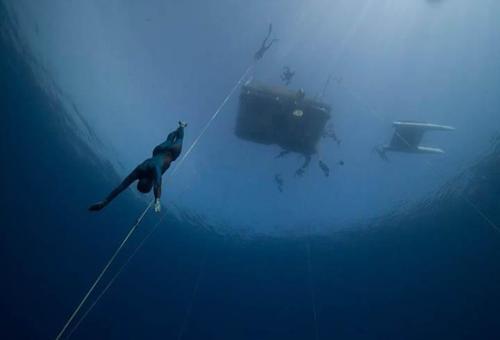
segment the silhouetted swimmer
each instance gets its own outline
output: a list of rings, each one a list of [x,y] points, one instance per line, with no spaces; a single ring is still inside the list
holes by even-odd
[[[330,171],[329,167],[321,160],[319,160],[318,164],[320,168],[323,172],[325,176],[325,177],[329,177]]]
[[[291,70],[288,66],[283,67],[283,71],[280,77],[283,82],[288,86],[291,82],[291,81],[295,74],[295,72]]]
[[[286,156],[290,154],[292,152],[288,150],[283,150],[276,156],[275,157],[276,159],[285,157]]]
[[[310,163],[311,159],[311,155],[305,155],[304,154],[305,158],[303,165],[295,172],[295,176],[302,177],[305,173],[305,171],[308,167]]]
[[[376,147],[372,150],[374,151],[378,154],[381,159],[387,162],[389,162],[389,160],[387,156],[384,148],[380,147]]]
[[[283,192],[283,186],[284,182],[282,177],[281,174],[276,174],[274,178],[275,184],[276,182],[277,187],[280,192]]]
[[[153,156],[143,162],[138,166],[123,180],[121,184],[117,187],[103,200],[94,204],[89,207],[89,211],[99,211],[109,204],[112,200],[127,188],[135,181],[138,181],[137,188],[141,193],[149,193],[153,187],[154,191],[155,203],[154,207],[156,212],[160,212],[160,201],[162,176],[166,170],[170,167],[171,163],[176,160],[181,153],[184,135],[184,129],[188,124],[179,121],[179,127],[168,135],[167,140],[153,149]]]
[[[279,39],[272,39],[270,43],[268,44],[267,42],[272,32],[272,24],[269,24],[269,28],[268,33],[266,37],[263,41],[259,50],[255,53],[254,58],[255,61],[262,59],[265,53],[273,44],[275,42],[279,41]]]
[[[333,139],[339,146],[341,143],[341,141],[336,134],[335,130],[332,124],[329,124],[323,134],[323,137],[325,138],[329,138]]]

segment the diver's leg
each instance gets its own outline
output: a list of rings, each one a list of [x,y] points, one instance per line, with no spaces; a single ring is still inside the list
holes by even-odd
[[[283,179],[281,175],[282,174],[275,174],[274,180],[277,185],[278,190],[281,192],[283,192]]]
[[[291,152],[288,150],[283,150],[276,156],[274,157],[277,158],[281,158],[289,154]]]
[[[102,209],[107,205],[122,192],[132,183],[136,180],[139,179],[139,171],[137,167],[136,169],[131,172],[122,182],[119,186],[114,189],[104,200],[94,204],[89,207],[90,212],[91,211],[98,211]]]
[[[272,24],[270,23],[269,25],[268,32],[263,42],[262,43],[262,48],[265,48],[267,41],[270,37],[272,32]]]
[[[301,177],[304,175],[306,169],[309,165],[311,160],[311,155],[305,155],[305,160],[301,168],[300,168],[296,171],[295,175]]]
[[[334,130],[332,130],[331,136],[333,140],[338,144],[336,145],[340,145],[341,141],[336,134]]]
[[[122,182],[119,186],[114,189],[107,197],[105,200],[108,204],[110,202],[117,196],[132,184],[135,180],[139,179],[139,171],[136,169],[130,173]]]
[[[175,140],[171,146],[170,148],[173,152],[172,155],[175,155],[174,160],[180,155],[182,148],[183,144],[184,132],[184,126],[180,125],[175,132],[176,134]],[[181,122],[178,123],[181,124]]]
[[[265,47],[266,52],[273,44],[275,42],[279,41],[279,39],[274,39],[266,46]]]
[[[330,171],[330,170],[326,163],[325,163],[321,160],[319,160],[318,164],[320,168],[323,172],[325,176],[325,177],[329,177]]]

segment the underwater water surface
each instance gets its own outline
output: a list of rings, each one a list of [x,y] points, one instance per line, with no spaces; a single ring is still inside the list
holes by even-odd
[[[99,214],[90,214],[86,207],[107,193],[173,129],[179,119],[187,120],[186,145],[193,143],[221,102],[252,63],[252,56],[272,21],[273,35],[280,39],[246,77],[277,85],[282,67],[287,63],[297,71],[291,87],[304,88],[307,94],[321,91],[330,72],[336,77],[323,99],[332,105],[333,120],[342,145],[324,141],[320,148],[333,173],[325,179],[314,161],[302,179],[292,175],[303,160],[298,156],[275,160],[279,147],[255,145],[233,135],[239,92],[231,97],[175,175],[165,174],[163,208],[167,215],[148,213],[65,336],[78,339],[497,339],[500,335],[498,306],[500,302],[500,98],[500,50],[495,42],[500,36],[500,24],[494,18],[500,7],[495,1],[324,1],[260,1],[250,4],[227,1],[214,4],[189,1],[178,3],[152,0],[141,2],[0,1],[0,152],[3,176],[0,213],[0,337],[7,339],[54,339],[148,202],[132,188]],[[386,164],[371,149],[390,140],[393,119],[414,119],[453,125],[457,130],[444,135],[429,135],[424,142],[446,149],[444,156],[394,155]],[[129,263],[78,326],[78,321],[123,263]],[[272,177],[280,172],[285,180],[283,193],[278,192]]]

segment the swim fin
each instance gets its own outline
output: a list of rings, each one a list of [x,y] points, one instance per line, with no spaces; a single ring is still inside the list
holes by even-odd
[[[104,208],[107,204],[105,201],[101,201],[91,205],[88,209],[90,211],[99,211]]]

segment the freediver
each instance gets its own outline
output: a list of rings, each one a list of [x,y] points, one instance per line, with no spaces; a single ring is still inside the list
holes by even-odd
[[[318,165],[323,172],[325,176],[325,177],[329,177],[330,171],[329,167],[321,160],[319,160],[318,163]]]
[[[330,173],[330,169],[326,163],[321,160],[319,160],[318,163],[318,165],[323,172],[323,174],[326,176],[324,177],[329,177]],[[344,165],[344,161],[343,160],[339,160],[341,161],[337,162],[338,165],[342,166]]]
[[[309,165],[311,160],[311,155],[309,154],[302,154],[305,158],[305,160],[301,167],[295,171],[295,176],[298,177],[302,177],[305,173],[305,172]],[[275,157],[276,159],[285,157],[291,153],[291,151],[287,150],[283,150],[276,156]]]
[[[254,58],[255,61],[262,59],[265,53],[273,44],[275,42],[279,41],[279,39],[272,39],[270,43],[268,45],[267,43],[268,39],[269,39],[272,32],[272,24],[269,24],[269,26],[268,33],[266,37],[263,41],[259,50],[255,53]]]
[[[103,200],[94,204],[89,207],[89,211],[99,211],[109,204],[112,200],[137,180],[137,189],[142,193],[149,193],[153,187],[155,196],[154,206],[155,212],[160,212],[161,208],[160,201],[162,176],[166,170],[170,167],[171,163],[176,160],[181,153],[184,135],[184,128],[188,126],[186,123],[179,121],[179,125],[177,129],[169,134],[167,140],[153,148],[152,157],[145,160],[139,165],[123,180],[121,184],[117,187]]]
[[[339,146],[341,144],[341,140],[338,137],[335,132],[335,130],[332,124],[329,124],[323,134],[323,137],[325,138],[329,138],[333,139]]]
[[[288,86],[291,82],[292,78],[294,77],[295,73],[294,71],[291,71],[290,67],[286,66],[284,66],[283,69],[283,71],[280,77],[283,82]]]
[[[389,158],[387,156],[385,150],[381,147],[376,147],[372,150],[375,152],[376,152],[381,159],[386,162],[389,162]]]
[[[305,173],[306,170],[310,164],[310,163],[312,156],[311,154],[304,154],[302,155],[306,158],[303,164],[300,168],[295,171],[295,176],[298,177],[302,177]],[[328,165],[323,161],[321,159],[317,161],[319,167],[322,171],[325,176],[325,177],[329,177],[330,173],[330,169]],[[274,158],[281,158],[291,153],[291,151],[287,150],[283,150]],[[345,164],[343,160],[339,160],[337,164],[341,166]],[[277,178],[275,175],[275,180],[277,183]]]
[[[282,177],[281,174],[276,174],[274,178],[274,180],[277,186],[278,189],[282,194],[283,190],[283,186],[284,182]]]

